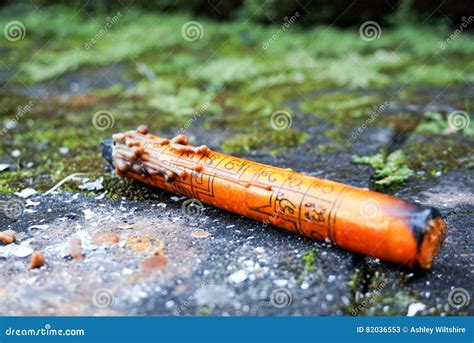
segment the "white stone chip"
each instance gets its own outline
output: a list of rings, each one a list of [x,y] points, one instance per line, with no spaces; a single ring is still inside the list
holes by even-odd
[[[17,192],[14,194],[22,198],[27,198],[38,193],[37,192],[35,189],[31,188],[26,188],[19,192]]]
[[[416,302],[418,303],[413,303],[409,305],[407,313],[407,316],[414,316],[420,311],[422,311],[426,309],[426,305],[422,303]]]
[[[244,270],[240,270],[236,272],[235,272],[229,276],[229,281],[237,284],[242,282],[246,280],[248,277],[248,273]]]

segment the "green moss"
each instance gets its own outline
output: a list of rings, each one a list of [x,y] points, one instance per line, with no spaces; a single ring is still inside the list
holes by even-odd
[[[375,41],[367,42],[361,39],[357,31],[320,26],[303,31],[293,27],[266,49],[260,48],[275,32],[278,26],[261,26],[248,21],[228,22],[214,22],[199,18],[204,31],[198,40],[190,42],[182,37],[182,26],[192,18],[184,15],[143,12],[131,8],[121,14],[111,27],[104,31],[105,19],[103,13],[96,13],[94,19],[71,8],[59,6],[50,6],[23,13],[6,8],[0,15],[0,25],[5,26],[13,17],[24,24],[28,33],[25,38],[17,42],[5,42],[11,50],[2,61],[8,65],[17,65],[20,72],[18,80],[31,83],[53,79],[61,74],[85,67],[110,65],[120,62],[145,62],[149,70],[162,77],[190,86],[203,86],[208,90],[216,90],[226,87],[243,87],[256,91],[284,85],[300,85],[306,89],[319,89],[330,86],[341,86],[353,88],[387,86],[393,84],[392,77],[405,84],[422,83],[443,84],[472,81],[473,70],[468,58],[474,51],[468,35],[460,35],[445,49],[440,49],[440,44],[451,34],[447,28],[441,29],[420,25],[407,25],[384,30],[383,35]],[[42,43],[49,43],[33,55],[28,52],[35,46]],[[429,64],[424,63],[428,57],[432,59]],[[90,40],[100,34],[94,43]],[[111,13],[110,17],[116,16],[120,13]],[[403,44],[404,50],[396,49]]]
[[[316,153],[335,153],[341,150],[341,145],[336,143],[329,143],[327,144],[321,144],[311,150],[315,152]]]
[[[356,289],[359,285],[361,278],[361,272],[360,268],[355,268],[353,272],[351,274],[349,278],[349,280],[347,284],[348,285],[348,289],[352,292],[355,292]]]
[[[448,126],[447,122],[443,118],[440,113],[432,112],[425,112],[422,120],[417,127],[415,131],[417,133],[429,133],[440,134],[446,130]]]
[[[354,117],[358,118],[367,113],[367,111],[370,113],[375,105],[380,104],[380,98],[377,96],[367,96],[354,93],[333,93],[319,96],[313,99],[301,103],[300,108],[306,112],[314,112],[329,117],[336,115],[346,116],[348,114]]]
[[[181,116],[190,116],[194,114],[221,113],[220,107],[213,102],[215,95],[213,92],[203,91],[196,87],[183,87],[179,88],[169,80],[163,79],[158,79],[151,81],[143,81],[138,84],[137,88],[130,92],[130,95],[137,95],[144,96],[148,107],[160,110],[164,113]]]
[[[27,170],[20,171],[5,171],[0,174],[0,193],[5,193],[12,194],[20,190],[26,182],[27,178],[31,177],[33,171]]]
[[[292,147],[295,147],[305,143],[309,136],[306,134],[294,129],[289,128],[281,131],[275,130],[257,134],[238,134],[224,141],[221,147],[224,152],[231,154],[242,153],[254,150],[260,150],[269,151],[272,153],[278,153]]]
[[[316,255],[318,251],[316,248],[312,248],[304,253],[301,259],[304,265],[305,270],[308,272],[314,272],[316,268],[315,267]]]
[[[211,316],[212,312],[210,308],[207,307],[203,307],[198,310],[198,314],[202,316]]]
[[[375,184],[383,187],[387,187],[395,184],[399,184],[403,182],[414,174],[413,170],[410,169],[406,163],[404,151],[400,150],[397,150],[388,155],[381,153],[371,156],[353,156],[352,160],[357,163],[367,164],[372,166],[375,170],[375,173],[373,177]]]
[[[114,199],[119,199],[123,197],[132,200],[147,200],[164,201],[166,192],[160,189],[143,184],[135,182],[125,179],[117,177],[108,177],[104,179],[104,187],[109,192],[105,195],[109,198]]]
[[[399,79],[401,83],[406,84],[410,82],[417,84],[421,83],[433,86],[440,86],[449,84],[457,81],[470,82],[474,81],[474,76],[469,72],[465,74],[462,67],[454,66],[450,66],[445,63],[435,64],[419,65],[408,67],[404,73],[400,74]]]
[[[468,168],[474,164],[474,157],[472,153],[472,144],[469,144],[469,139],[453,135],[444,136],[442,142],[420,135],[416,135],[403,147],[408,157],[409,164],[418,170],[423,170],[427,173],[434,175],[439,171],[443,173],[460,166]]]

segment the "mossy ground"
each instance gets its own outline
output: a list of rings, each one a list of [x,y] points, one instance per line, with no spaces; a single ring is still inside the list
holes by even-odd
[[[227,153],[244,154],[253,151],[275,154],[306,143],[311,126],[328,125],[320,134],[327,138],[327,144],[307,148],[314,153],[332,153],[346,146],[348,132],[365,122],[384,103],[416,103],[424,94],[417,89],[424,86],[439,87],[463,85],[474,80],[474,68],[469,57],[474,51],[467,34],[460,36],[445,49],[439,48],[450,32],[446,27],[403,26],[384,29],[380,39],[368,42],[360,38],[358,30],[321,27],[302,29],[294,25],[270,45],[263,46],[278,27],[266,26],[240,21],[221,23],[199,18],[203,31],[202,38],[192,42],[183,38],[181,27],[192,18],[185,14],[162,15],[129,9],[124,11],[109,29],[91,44],[91,39],[101,32],[106,22],[104,13],[89,13],[93,18],[66,7],[50,7],[35,11],[21,11],[14,7],[5,9],[0,17],[2,26],[13,18],[25,24],[26,37],[18,41],[1,40],[2,69],[8,76],[1,91],[0,117],[5,128],[0,145],[4,161],[15,166],[15,170],[0,173],[0,191],[10,193],[29,185],[44,191],[67,175],[77,172],[91,173],[91,177],[104,173],[99,147],[100,142],[114,132],[131,129],[143,122],[166,136],[183,129],[192,133],[198,128],[214,132],[228,132],[219,142],[220,148]],[[433,136],[446,134],[447,113],[426,112],[423,117],[397,111],[381,115],[369,125],[376,127],[390,126],[403,131],[407,125],[420,134]],[[294,124],[282,131],[271,128],[271,113],[287,109]],[[106,130],[97,130],[92,124],[93,114],[103,109],[114,116],[114,125]],[[473,98],[468,95],[450,101],[461,110],[469,111]],[[452,167],[452,157],[433,152],[445,168]],[[416,158],[418,164],[430,163],[427,155]],[[453,133],[472,137],[472,124],[464,132]],[[79,191],[73,182],[62,188]],[[414,141],[406,150],[418,152]],[[18,149],[21,156],[12,157],[11,152]],[[35,93],[46,93],[46,97],[34,97]],[[456,143],[453,149],[466,151]],[[58,149],[69,148],[64,155]],[[206,143],[197,137],[197,144]],[[22,109],[33,102],[26,112]],[[387,175],[392,181],[397,176]]]

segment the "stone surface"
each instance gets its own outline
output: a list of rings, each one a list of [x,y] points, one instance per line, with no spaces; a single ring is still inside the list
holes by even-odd
[[[239,315],[344,315],[359,314],[352,309],[361,302],[363,293],[370,300],[360,313],[406,315],[411,303],[423,303],[425,307],[417,306],[418,314],[472,314],[472,304],[462,309],[449,307],[448,296],[452,288],[463,288],[472,294],[473,268],[471,231],[472,225],[472,197],[469,193],[471,178],[453,171],[437,184],[413,196],[413,200],[418,200],[427,205],[439,205],[450,225],[450,232],[443,249],[430,272],[413,271],[347,252],[325,243],[317,242],[270,227],[265,228],[257,222],[207,206],[199,218],[190,218],[181,211],[182,200],[167,193],[160,195],[162,201],[99,200],[79,194],[56,192],[46,196],[39,194],[29,197],[35,202],[34,213],[25,213],[16,220],[1,218],[2,227],[25,233],[16,244],[28,243],[31,248],[44,253],[46,265],[36,270],[28,270],[29,259],[11,255],[2,259],[0,310],[5,314],[110,315],[184,315],[188,314]],[[146,273],[140,264],[150,256],[160,240],[164,243],[164,253],[168,261],[166,268]],[[83,260],[74,260],[68,257],[68,243],[73,234],[81,238]],[[121,237],[117,244],[95,246],[92,239],[97,232],[111,233]],[[301,258],[309,248],[316,248],[314,270],[308,271]],[[150,238],[151,244],[145,249],[133,249],[127,243],[131,237]],[[192,233],[197,229],[207,230],[209,236],[197,239]],[[383,298],[366,295],[380,288]],[[461,180],[465,180],[462,187],[454,187]],[[0,246],[1,253],[7,246]]]

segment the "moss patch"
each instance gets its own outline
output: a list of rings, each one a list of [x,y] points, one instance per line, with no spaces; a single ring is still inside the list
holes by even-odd
[[[278,153],[292,147],[295,147],[305,143],[309,136],[305,133],[300,132],[300,131],[289,128],[281,131],[268,131],[262,134],[238,134],[226,140],[221,147],[224,152],[231,154],[235,154],[248,152],[254,150],[268,151],[272,153]]]
[[[367,164],[373,167],[375,171],[373,178],[375,184],[381,188],[392,186],[403,182],[414,174],[413,170],[410,169],[406,163],[404,152],[401,150],[397,150],[388,155],[381,153],[371,156],[353,156],[352,158],[355,163]]]
[[[338,124],[343,124],[347,125],[349,121],[358,122],[358,119],[369,115],[373,112],[376,105],[380,105],[381,100],[378,96],[372,95],[363,95],[356,93],[332,93],[319,96],[301,103],[300,107],[302,111],[307,112],[314,113],[328,121]]]
[[[314,272],[316,268],[315,266],[316,256],[318,250],[316,248],[312,248],[304,253],[301,259],[304,265],[305,270],[308,272]]]

